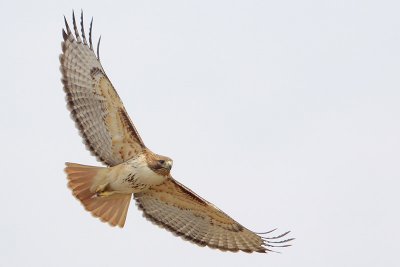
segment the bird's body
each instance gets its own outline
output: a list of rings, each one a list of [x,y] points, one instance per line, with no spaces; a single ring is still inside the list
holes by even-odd
[[[68,178],[68,184],[74,195],[92,215],[114,226],[124,226],[128,209],[132,195],[145,217],[158,225],[199,245],[231,251],[260,252],[272,251],[267,247],[286,247],[291,239],[279,240],[289,232],[275,237],[264,237],[247,229],[212,204],[178,182],[171,176],[172,160],[167,157],[155,154],[146,147],[128,115],[115,89],[108,78],[99,60],[99,43],[97,49],[97,58],[94,52],[92,42],[92,22],[89,27],[89,43],[85,36],[82,13],[81,18],[81,35],[79,31],[73,14],[73,34],[65,20],[66,29],[63,33],[62,53],[60,57],[62,77],[69,110],[88,148],[106,167],[89,166],[73,163],[66,163],[66,171]]]
[[[165,173],[161,173],[150,165],[145,155],[142,154],[118,165],[107,168],[101,168],[93,179],[92,190],[98,194],[111,194],[118,193],[131,194],[140,192],[154,186],[162,184],[169,176],[169,167],[165,171]],[[172,166],[171,161],[167,161],[167,165]]]

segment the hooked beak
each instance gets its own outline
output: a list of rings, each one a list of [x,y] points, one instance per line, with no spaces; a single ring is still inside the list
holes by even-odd
[[[165,162],[165,167],[170,170],[171,170],[173,163],[173,161],[171,160]]]

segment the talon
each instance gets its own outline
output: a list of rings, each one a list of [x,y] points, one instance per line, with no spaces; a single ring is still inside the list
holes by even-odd
[[[107,194],[106,188],[108,184],[107,183],[105,184],[100,185],[96,188],[95,192],[97,196],[106,196]]]
[[[107,197],[114,194],[114,192],[104,191],[102,192],[96,192],[97,197]]]

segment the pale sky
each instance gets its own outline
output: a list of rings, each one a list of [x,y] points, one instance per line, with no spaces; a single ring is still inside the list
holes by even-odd
[[[400,214],[399,210],[400,168],[400,1],[173,1],[38,1],[2,1],[0,5],[1,59],[0,122],[2,175],[0,257],[2,266],[267,266],[341,267],[399,266]],[[281,249],[282,254],[264,254],[226,253],[197,246],[181,239],[145,220],[135,206],[131,205],[124,230],[113,228],[92,217],[70,193],[63,170],[65,161],[100,166],[85,148],[65,106],[58,57],[61,51],[63,15],[71,20],[71,10],[85,10],[87,28],[92,15],[94,38],[103,37],[100,52],[103,66],[117,90],[146,145],[155,152],[171,157],[174,161],[172,173],[175,178],[223,210],[249,229],[260,232],[277,228],[281,232],[292,230],[293,247]]]

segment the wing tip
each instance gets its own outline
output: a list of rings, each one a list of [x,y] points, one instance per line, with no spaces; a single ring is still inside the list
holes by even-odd
[[[276,236],[269,237],[267,236],[263,236],[261,235],[269,234],[278,229],[276,228],[266,232],[256,233],[262,240],[262,246],[269,252],[280,253],[282,252],[270,249],[271,248],[283,248],[292,246],[293,245],[288,243],[294,240],[295,240],[295,238],[291,238],[283,239],[282,241],[282,238],[287,236],[292,231],[287,231],[283,233]]]
[[[93,17],[91,18],[89,30],[89,40],[87,40],[84,25],[84,14],[83,9],[81,9],[80,20],[80,31],[79,33],[78,26],[78,25],[74,10],[72,10],[72,26],[74,33],[72,32],[67,19],[65,15],[63,15],[65,27],[65,31],[63,28],[62,34],[64,41],[67,41],[69,38],[72,43],[75,40],[78,44],[81,43],[87,46],[93,51],[92,36]]]

